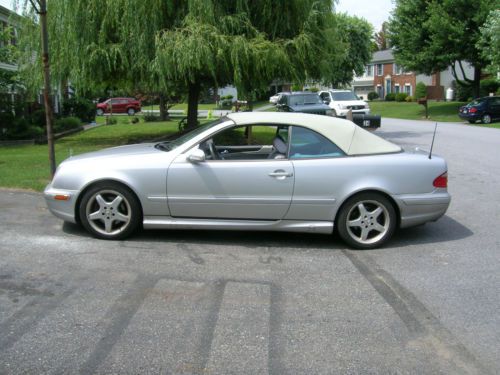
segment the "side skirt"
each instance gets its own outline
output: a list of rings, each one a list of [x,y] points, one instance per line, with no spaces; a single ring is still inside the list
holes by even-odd
[[[286,220],[271,221],[261,220],[240,220],[206,219],[182,218],[175,218],[167,216],[145,216],[143,222],[144,229],[196,229],[219,230],[244,230],[267,231],[302,232],[329,234],[333,233],[333,222],[321,221],[308,221]]]

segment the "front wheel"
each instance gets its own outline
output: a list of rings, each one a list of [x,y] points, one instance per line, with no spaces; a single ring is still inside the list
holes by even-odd
[[[380,194],[367,192],[356,195],[345,202],[338,216],[336,225],[340,236],[349,246],[358,249],[370,249],[379,247],[391,238],[396,228],[397,217],[395,209],[389,200]]]
[[[139,227],[141,220],[141,209],[137,199],[127,188],[120,184],[112,182],[107,182],[96,185],[87,191],[82,198],[79,208],[79,214],[80,220],[85,229],[97,238],[112,240],[124,239],[130,235]]]
[[[96,114],[99,116],[103,116],[104,114],[104,110],[100,108],[99,107],[96,111]]]
[[[127,111],[127,113],[129,116],[133,116],[135,114],[135,110],[133,108],[129,108]]]
[[[482,117],[482,123],[485,124],[490,124],[492,120],[490,115],[488,114],[484,114]]]

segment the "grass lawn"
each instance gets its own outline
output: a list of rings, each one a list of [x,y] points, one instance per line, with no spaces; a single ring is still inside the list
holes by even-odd
[[[128,124],[121,124],[97,127],[56,141],[55,151],[57,164],[71,155],[75,155],[104,148],[133,143],[144,140],[157,138],[178,132],[178,121],[167,122]],[[47,145],[37,145],[33,146],[12,146],[0,148],[0,187],[19,188],[41,191],[49,181],[48,150]],[[129,120],[128,116],[120,116],[124,119]]]
[[[425,108],[415,102],[395,102],[373,101],[369,103],[372,113],[379,114],[383,117],[396,118],[415,120],[425,120]],[[429,102],[429,121],[452,122],[463,122],[458,116],[458,108],[465,104],[461,102]]]

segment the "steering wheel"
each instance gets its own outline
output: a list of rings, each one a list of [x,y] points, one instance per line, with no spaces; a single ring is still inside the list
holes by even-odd
[[[213,140],[208,140],[207,143],[209,149],[210,155],[211,153],[212,160],[219,160],[221,159],[220,155],[217,151],[214,143]]]

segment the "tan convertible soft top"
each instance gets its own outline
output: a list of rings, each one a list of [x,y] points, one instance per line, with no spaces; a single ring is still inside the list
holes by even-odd
[[[299,113],[267,112],[240,112],[229,114],[227,117],[232,120],[238,125],[263,124],[267,124],[271,125],[278,124],[296,125],[306,127],[318,132],[328,138],[344,151],[348,155],[382,154],[387,153],[401,152],[401,147],[383,139],[370,132],[363,129],[350,121],[329,116],[315,115]]]

